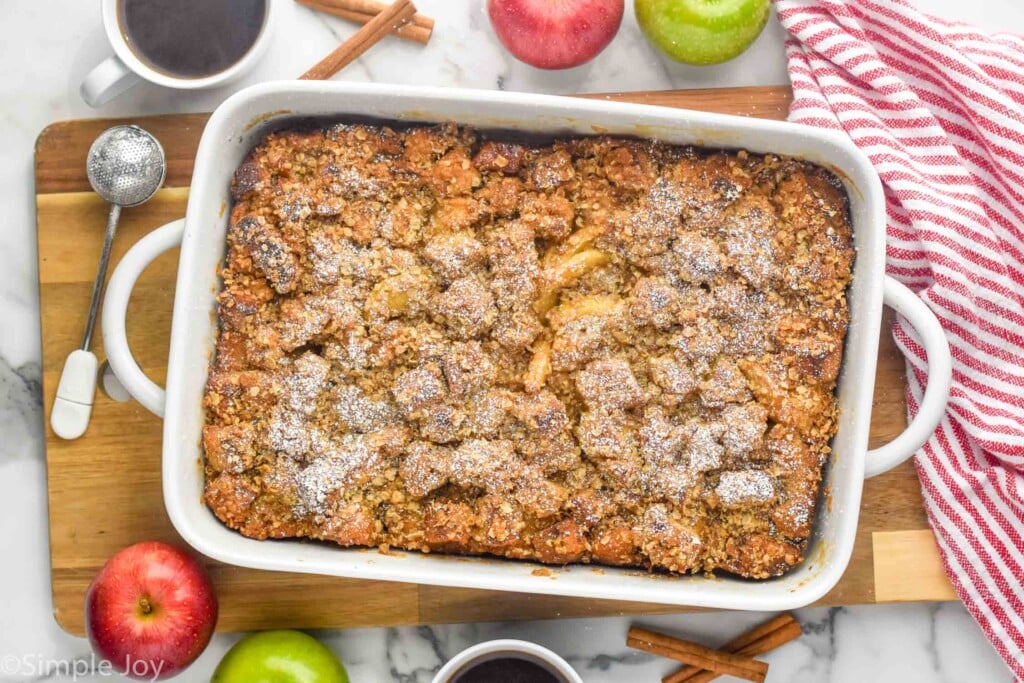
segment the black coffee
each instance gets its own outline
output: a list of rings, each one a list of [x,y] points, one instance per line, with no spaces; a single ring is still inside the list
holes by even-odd
[[[119,15],[122,32],[134,53],[151,67],[175,77],[198,78],[214,75],[237,63],[254,44],[262,29],[267,9],[267,0],[120,0]]]
[[[555,675],[546,668],[531,660],[510,657],[489,660],[475,665],[460,672],[452,679],[452,683],[564,683],[564,678]]]

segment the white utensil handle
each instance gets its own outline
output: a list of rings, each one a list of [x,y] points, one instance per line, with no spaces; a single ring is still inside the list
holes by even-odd
[[[51,427],[58,437],[69,440],[78,438],[84,434],[88,425],[94,400],[97,382],[98,364],[97,358],[92,352],[80,349],[72,352],[65,361],[50,417]]]
[[[126,320],[127,308],[131,293],[138,278],[148,265],[163,253],[181,245],[186,219],[180,219],[161,227],[148,234],[131,247],[118,264],[108,283],[102,311],[102,325],[104,346],[110,366],[129,394],[145,407],[159,417],[163,417],[166,399],[164,389],[148,378],[139,366],[131,353],[126,334]]]
[[[945,413],[949,396],[952,374],[951,354],[945,333],[933,312],[909,289],[891,277],[886,276],[884,283],[884,303],[893,308],[911,323],[921,338],[928,360],[928,373],[927,386],[917,414],[904,431],[892,441],[885,445],[866,452],[865,477],[869,478],[889,470],[913,456],[920,447],[930,438]]]
[[[127,67],[116,55],[112,55],[88,72],[80,87],[80,95],[87,104],[94,108],[100,107],[126,91],[140,82],[141,78]]]

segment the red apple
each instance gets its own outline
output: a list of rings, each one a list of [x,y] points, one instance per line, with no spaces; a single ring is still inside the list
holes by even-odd
[[[488,0],[488,11],[494,29],[500,41],[516,57],[527,64],[544,69],[560,69],[578,66],[596,57],[609,43],[618,31],[624,11],[624,0]]]
[[[208,576],[198,561],[183,551],[162,542],[143,542],[121,550],[108,560],[88,589],[85,608],[88,637],[96,653],[120,673],[141,680],[154,680],[173,676],[192,663],[207,646],[217,620],[218,604]]]

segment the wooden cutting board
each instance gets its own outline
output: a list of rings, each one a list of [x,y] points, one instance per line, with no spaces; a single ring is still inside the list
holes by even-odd
[[[161,422],[135,402],[119,402],[99,394],[88,433],[77,441],[62,441],[48,429],[49,411],[64,358],[77,345],[83,326],[107,208],[89,189],[83,164],[89,146],[98,133],[115,123],[136,122],[155,134],[165,147],[169,163],[166,188],[145,206],[124,211],[113,255],[115,265],[125,250],[147,232],[184,214],[195,149],[208,115],[192,114],[117,120],[84,120],[55,123],[42,132],[36,144],[36,181],[51,552],[54,611],[59,625],[74,634],[83,634],[83,597],[89,582],[108,557],[126,545],[151,538],[180,543],[164,511],[160,480]],[[255,571],[207,561],[221,601],[220,631],[281,627],[322,628],[671,612],[680,608],[644,604],[551,597]],[[840,584],[819,603],[832,605],[887,601],[955,598],[940,566],[932,534],[928,531],[915,471],[909,463],[866,483],[860,527],[852,561]],[[128,331],[136,358],[151,377],[161,382],[165,372],[177,255],[174,251],[155,262],[138,281],[128,315]],[[598,97],[782,120],[791,96],[787,87],[616,94]],[[872,447],[893,439],[905,426],[904,365],[886,326],[881,341],[871,438]],[[93,341],[93,351],[104,358],[100,332]]]

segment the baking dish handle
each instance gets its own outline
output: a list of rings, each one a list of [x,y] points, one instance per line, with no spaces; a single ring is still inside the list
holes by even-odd
[[[147,266],[163,253],[181,245],[186,219],[179,219],[163,226],[148,234],[131,247],[118,264],[108,283],[102,311],[102,324],[104,348],[110,365],[117,377],[131,396],[146,408],[158,416],[163,417],[165,405],[165,390],[147,377],[134,358],[129,347],[126,332],[126,317],[129,300],[136,281]]]
[[[886,276],[884,282],[884,303],[897,311],[913,326],[921,340],[928,359],[928,375],[926,389],[917,414],[904,431],[892,441],[885,445],[866,452],[865,477],[869,478],[885,472],[910,458],[930,438],[945,413],[949,395],[952,375],[951,353],[945,333],[933,312],[909,289],[891,277]]]

